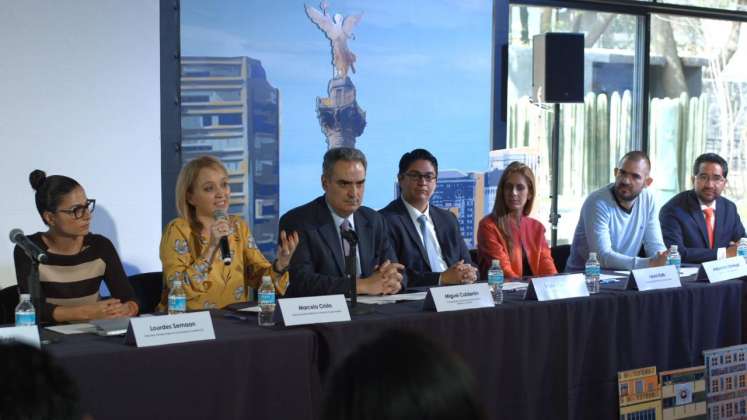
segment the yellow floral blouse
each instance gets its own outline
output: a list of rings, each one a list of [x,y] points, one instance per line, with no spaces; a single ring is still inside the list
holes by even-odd
[[[271,276],[277,292],[282,295],[287,289],[289,278],[288,273],[278,275],[257,247],[254,239],[245,221],[236,216],[228,216],[232,232],[228,235],[232,258],[231,265],[225,266],[217,251],[212,263],[199,256],[195,241],[200,240],[200,252],[207,246],[208,238],[194,236],[186,218],[173,219],[166,228],[160,244],[160,256],[163,268],[164,292],[159,309],[164,311],[167,306],[167,296],[173,280],[178,276],[182,279],[187,298],[187,309],[192,310],[222,308],[230,304],[248,301],[248,288],[259,288],[263,274]]]

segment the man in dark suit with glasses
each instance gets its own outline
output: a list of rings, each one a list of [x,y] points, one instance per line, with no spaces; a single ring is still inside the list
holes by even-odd
[[[398,261],[406,267],[409,287],[470,283],[477,280],[477,269],[471,265],[470,255],[460,231],[456,218],[451,212],[431,206],[429,202],[435,190],[438,171],[438,160],[426,149],[416,149],[403,155],[399,163],[398,180],[402,195],[390,203],[380,211],[387,221],[390,235],[390,242],[394,246]]]
[[[727,183],[728,165],[722,157],[714,153],[704,153],[697,158],[693,166],[693,189],[679,193],[663,206],[660,215],[660,220],[664,242],[667,246],[676,245],[684,263],[700,263],[723,258],[736,256],[737,245],[741,237],[745,237],[745,231],[738,213],[735,204],[721,195]]]

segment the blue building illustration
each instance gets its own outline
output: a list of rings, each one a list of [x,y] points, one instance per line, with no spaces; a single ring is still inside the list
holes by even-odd
[[[247,57],[182,57],[181,64],[182,165],[200,155],[211,155],[220,159],[228,169],[231,188],[229,213],[242,216],[249,224],[258,247],[268,259],[273,259],[277,242],[279,211],[279,91],[268,83],[265,71],[260,61]]]

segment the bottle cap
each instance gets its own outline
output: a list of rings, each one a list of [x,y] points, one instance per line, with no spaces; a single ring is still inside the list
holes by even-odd
[[[270,276],[268,275],[263,275],[262,278],[262,282],[265,283],[271,283],[272,281]]]
[[[491,265],[493,267],[500,267],[500,261],[497,259],[493,259]]]
[[[24,294],[20,294],[20,299],[23,300],[30,300],[30,294],[26,293],[22,293]]]
[[[589,252],[589,258],[595,258],[597,257],[597,253],[595,252]]]
[[[670,252],[677,252],[678,250],[678,246],[676,245],[671,245],[670,248]]]

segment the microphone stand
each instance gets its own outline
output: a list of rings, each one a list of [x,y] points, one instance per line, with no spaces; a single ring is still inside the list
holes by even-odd
[[[357,277],[356,275],[357,261],[356,257],[357,253],[357,236],[354,231],[349,230],[347,231],[342,231],[341,234],[344,240],[348,242],[350,251],[348,255],[345,256],[345,273],[348,280],[350,304],[350,313],[354,315],[359,315],[371,313],[372,309],[359,306],[357,303]]]
[[[37,315],[37,325],[40,317],[43,299],[41,289],[39,273],[39,261],[33,253],[27,252],[27,255],[31,262],[31,268],[27,279],[29,292],[32,304],[33,305]]]

